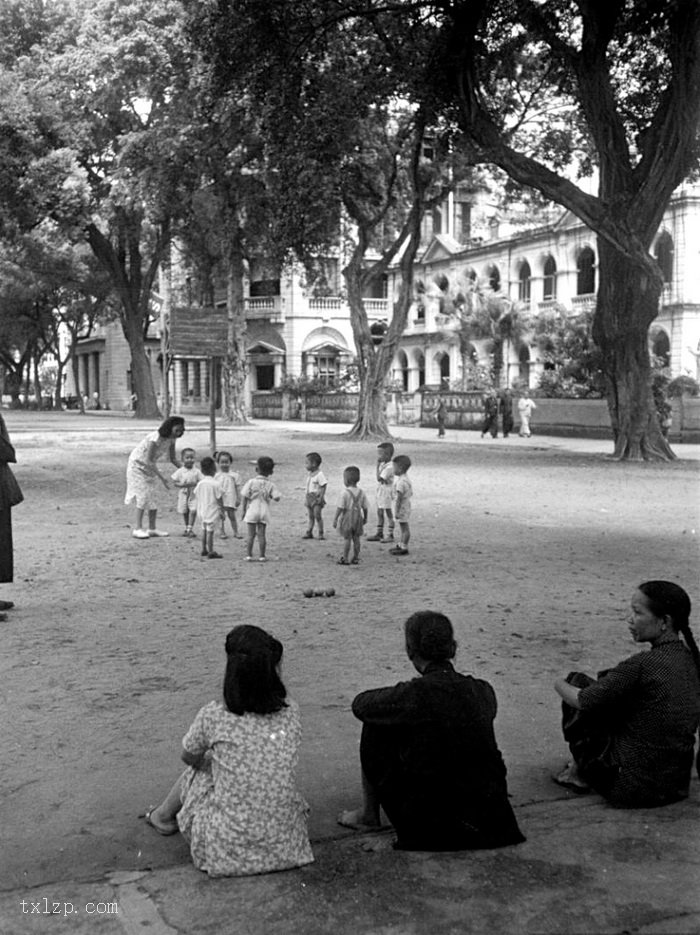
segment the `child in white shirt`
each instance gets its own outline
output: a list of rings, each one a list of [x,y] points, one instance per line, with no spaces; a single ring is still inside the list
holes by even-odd
[[[197,485],[194,491],[197,505],[197,509],[202,525],[202,555],[210,559],[219,559],[223,556],[213,549],[213,540],[215,525],[220,518],[222,508],[223,490],[219,481],[216,477],[216,463],[212,457],[206,457],[201,460],[201,471],[204,476]]]
[[[411,466],[411,459],[405,455],[398,455],[393,460],[394,473],[393,486],[393,513],[396,520],[399,524],[401,537],[400,542],[397,546],[389,550],[390,554],[397,555],[409,555],[408,545],[410,538],[409,518],[411,510],[412,485],[407,476],[407,472]]]
[[[312,452],[306,455],[305,465],[307,472],[305,502],[308,515],[308,527],[302,538],[311,540],[313,536],[314,523],[318,528],[318,540],[325,540],[322,511],[325,504],[325,495],[328,482],[320,468],[322,461],[321,455],[316,452]]]
[[[194,528],[196,517],[196,502],[194,496],[194,489],[203,476],[200,470],[195,467],[195,450],[191,448],[184,448],[181,453],[182,459],[182,465],[171,476],[174,485],[178,490],[177,512],[183,515],[185,527],[183,535],[187,537],[195,537]]]
[[[216,476],[222,486],[223,494],[223,511],[221,517],[220,537],[224,539],[228,538],[225,528],[226,517],[228,519],[233,531],[234,538],[243,538],[238,529],[236,514],[236,509],[241,503],[240,491],[242,484],[240,474],[235,471],[231,470],[233,459],[231,454],[227,451],[217,451],[214,456],[217,463],[218,470]]]

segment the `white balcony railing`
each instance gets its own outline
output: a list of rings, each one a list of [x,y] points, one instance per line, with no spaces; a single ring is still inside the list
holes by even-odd
[[[283,299],[279,296],[262,296],[260,297],[251,297],[245,299],[245,308],[246,318],[251,319],[264,319],[274,322],[280,322],[284,321],[284,314]]]
[[[389,311],[389,300],[386,298],[376,299],[378,298],[365,298],[364,301],[365,310],[367,314],[368,318],[384,318],[388,317]]]
[[[340,311],[343,303],[341,298],[337,296],[327,296],[323,297],[311,297],[308,301],[309,311],[314,312],[327,313],[329,312],[336,313]]]
[[[574,296],[572,296],[571,301],[572,310],[579,313],[585,311],[594,309],[596,304],[596,294],[593,293]]]

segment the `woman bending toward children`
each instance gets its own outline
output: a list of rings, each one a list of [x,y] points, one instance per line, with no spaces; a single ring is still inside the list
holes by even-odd
[[[495,738],[496,695],[488,682],[455,672],[452,662],[457,649],[450,620],[440,613],[425,611],[413,614],[405,623],[406,653],[420,677],[393,686],[362,692],[352,703],[353,714],[362,722],[360,753],[364,805],[359,809],[342,812],[338,819],[340,825],[363,831],[379,829],[381,807],[397,833],[396,848],[412,850],[455,850],[498,847],[524,842],[508,799],[506,769]]]
[[[274,469],[274,463],[271,457],[264,456],[259,458],[256,463],[256,476],[245,483],[241,491],[243,520],[247,524],[246,561],[253,561],[253,546],[257,536],[260,562],[266,562],[266,529],[270,516],[269,504],[270,500],[279,501],[282,496],[270,478]]]
[[[628,626],[634,642],[651,644],[651,650],[635,654],[613,668],[599,673],[597,681],[578,671],[556,681],[555,688],[563,700],[563,733],[574,759],[554,778],[557,783],[578,792],[596,791],[617,807],[654,807],[677,801],[688,796],[696,731],[700,723],[700,654],[689,625],[691,601],[684,589],[669,581],[655,580],[642,583],[632,595]],[[696,764],[700,772],[700,753]]]
[[[313,861],[306,821],[308,806],[296,788],[295,778],[301,734],[298,706],[288,698],[279,673],[283,649],[280,642],[256,626],[240,625],[229,632],[225,645],[227,658],[222,701],[212,701],[199,711],[183,740],[182,758],[188,767],[159,806],[147,810],[145,819],[159,834],[172,835],[180,831],[189,843],[194,866],[214,877],[248,875],[302,866]]]
[[[182,417],[173,416],[164,420],[156,431],[150,433],[134,448],[129,456],[126,473],[127,488],[124,502],[128,505],[133,501],[136,507],[136,517],[132,536],[139,539],[146,539],[150,537],[168,536],[168,532],[156,529],[157,509],[157,482],[160,481],[167,490],[169,485],[167,480],[160,472],[156,463],[166,455],[176,469],[181,466],[176,457],[175,446],[176,440],[184,435],[185,423]],[[146,513],[148,514],[148,530],[142,528],[143,520]]]

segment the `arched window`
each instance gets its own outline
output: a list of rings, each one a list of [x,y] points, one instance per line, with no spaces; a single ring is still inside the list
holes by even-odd
[[[663,330],[658,330],[652,338],[652,353],[654,357],[659,359],[664,367],[670,366],[670,342],[667,333]]]
[[[577,260],[577,295],[588,295],[595,293],[595,256],[593,251],[590,247],[586,246],[579,252]]]
[[[496,265],[492,265],[487,268],[487,278],[488,284],[492,291],[497,292],[500,290],[501,280],[499,271]]]
[[[531,270],[528,261],[523,261],[520,266],[518,272],[518,297],[519,301],[529,303],[531,296]]]
[[[556,299],[557,293],[557,268],[554,258],[550,255],[545,260],[543,267],[543,301],[552,300]]]
[[[448,353],[443,353],[436,356],[436,362],[439,368],[439,378],[440,386],[443,390],[449,388],[450,376],[450,359]]]
[[[521,344],[518,355],[519,361],[519,379],[524,382],[525,386],[529,387],[530,375],[530,354],[529,347],[525,344]]]
[[[409,375],[408,360],[405,352],[399,351],[397,358],[398,367],[395,373],[395,378],[401,384],[403,392],[408,392],[409,382]]]
[[[674,251],[673,239],[668,232],[663,231],[659,237],[656,244],[655,253],[656,259],[662,273],[664,284],[670,284],[673,279]]]
[[[475,283],[477,280],[477,271],[473,268],[469,268],[466,272],[467,278],[470,282]]]

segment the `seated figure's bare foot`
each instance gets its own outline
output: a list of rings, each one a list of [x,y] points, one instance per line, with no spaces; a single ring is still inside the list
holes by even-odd
[[[578,772],[577,765],[573,762],[569,762],[560,773],[551,776],[555,783],[579,794],[585,794],[591,791],[588,785],[583,781]]]
[[[369,815],[360,809],[349,809],[340,813],[337,818],[337,823],[342,826],[360,832],[367,833],[382,830],[389,826],[382,826],[378,815]]]
[[[361,842],[360,847],[362,851],[372,853],[384,852],[389,850],[393,850],[396,842],[395,836],[391,835],[368,838]]]
[[[177,820],[163,820],[158,813],[159,807],[152,807],[147,809],[144,815],[145,821],[155,830],[161,835],[168,836],[176,834],[179,830]]]

